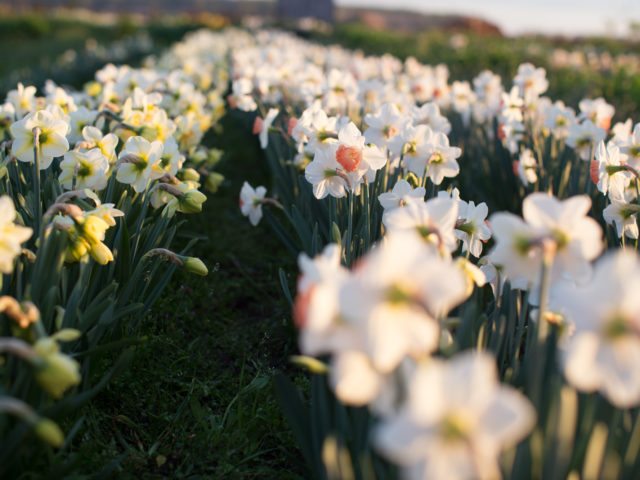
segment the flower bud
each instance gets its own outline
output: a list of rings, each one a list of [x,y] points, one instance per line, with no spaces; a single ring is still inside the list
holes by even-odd
[[[186,213],[198,213],[202,211],[202,205],[207,199],[206,195],[197,190],[191,190],[186,192],[183,196],[179,198],[179,202],[180,206],[179,211]]]
[[[207,177],[205,181],[205,187],[209,192],[213,193],[217,192],[217,191],[224,180],[224,176],[216,172],[211,172]]]
[[[208,151],[207,162],[207,166],[210,168],[214,167],[221,160],[224,153],[222,150],[213,148],[215,149],[211,149]]]
[[[61,447],[64,441],[64,434],[58,425],[50,419],[42,418],[37,420],[37,422],[34,427],[34,431],[39,438],[54,447]]]
[[[79,384],[81,379],[79,371],[79,364],[67,355],[59,352],[59,347],[55,340],[48,338],[38,340],[34,347],[35,352],[39,355],[41,364],[37,366],[35,377],[40,386],[54,398],[59,398],[63,396],[64,392],[73,386]]]
[[[190,273],[192,273],[201,276],[205,276],[208,274],[208,270],[206,266],[202,260],[196,257],[183,257],[183,268]]]
[[[191,168],[186,168],[181,170],[178,174],[178,176],[181,180],[186,181],[190,181],[199,182],[200,180],[200,175],[195,169]]]

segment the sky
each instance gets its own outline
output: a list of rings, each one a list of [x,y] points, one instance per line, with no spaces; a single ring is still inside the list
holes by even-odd
[[[630,21],[640,22],[640,0],[335,0],[337,5],[400,8],[404,8],[431,13],[455,13],[477,16],[493,22],[506,34],[537,33],[575,35],[598,34],[623,35],[627,33]]]

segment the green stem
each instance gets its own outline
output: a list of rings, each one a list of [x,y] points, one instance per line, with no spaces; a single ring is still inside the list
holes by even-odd
[[[33,164],[34,200],[34,226],[35,238],[38,238],[40,233],[40,223],[42,214],[41,209],[41,198],[40,175],[40,161],[39,157],[40,129],[38,126],[33,129],[34,141],[34,160]]]
[[[533,385],[532,398],[534,405],[540,406],[543,377],[545,369],[546,359],[545,353],[547,340],[549,333],[549,326],[545,318],[545,314],[547,310],[547,306],[550,287],[550,275],[553,262],[553,255],[546,251],[546,244],[543,248],[543,259],[540,277],[540,287],[537,320],[537,342],[535,348],[533,379]]]

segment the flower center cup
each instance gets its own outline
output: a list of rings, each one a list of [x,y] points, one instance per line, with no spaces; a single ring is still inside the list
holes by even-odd
[[[348,172],[352,172],[356,171],[360,164],[362,160],[362,152],[359,148],[345,145],[340,145],[337,150],[336,155],[336,159],[339,164]]]

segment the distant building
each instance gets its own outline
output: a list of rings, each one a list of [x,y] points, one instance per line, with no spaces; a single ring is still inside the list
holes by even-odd
[[[304,18],[314,18],[329,23],[333,23],[334,19],[334,9],[333,0],[277,0],[277,15],[280,20],[296,20]]]

